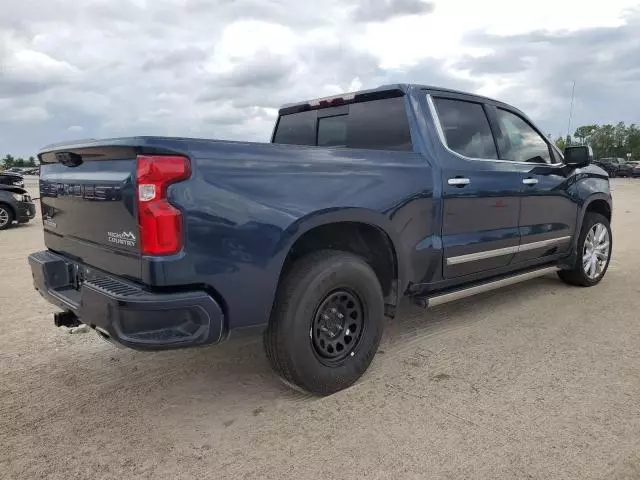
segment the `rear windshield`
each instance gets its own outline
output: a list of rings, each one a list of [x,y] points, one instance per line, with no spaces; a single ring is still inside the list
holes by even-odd
[[[409,127],[403,97],[383,99],[284,115],[280,117],[272,143],[330,147],[341,147],[365,149],[411,151],[412,147]]]

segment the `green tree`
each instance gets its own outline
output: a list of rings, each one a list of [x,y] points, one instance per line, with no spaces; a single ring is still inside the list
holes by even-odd
[[[557,147],[563,152],[566,146],[566,140],[561,136],[559,136],[554,142]]]
[[[614,128],[613,137],[614,148],[615,152],[615,156],[619,158],[626,158],[627,149],[628,141],[627,143],[628,130],[623,122],[619,122]]]
[[[640,160],[640,127],[632,123],[627,129],[627,142],[626,149],[627,147],[627,152],[632,154],[632,158],[636,160]]]
[[[574,137],[577,139],[580,144],[590,144],[591,137],[598,131],[598,125],[586,125],[578,127],[574,133]]]
[[[11,155],[10,154],[6,154],[5,157],[3,157],[2,161],[4,165],[4,168],[9,168],[13,167],[15,162],[15,158]]]
[[[609,124],[605,124],[596,129],[596,130],[591,136],[589,142],[593,149],[595,158],[599,158],[618,157],[617,153],[615,135],[615,126]]]
[[[36,167],[37,165],[37,164],[34,157],[32,156],[30,156],[26,163],[28,167]]]

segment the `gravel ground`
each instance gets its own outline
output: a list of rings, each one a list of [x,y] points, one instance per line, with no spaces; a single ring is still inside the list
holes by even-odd
[[[0,479],[256,478],[265,479],[431,478],[535,479],[640,479],[640,290],[640,180],[614,180],[614,254],[607,276],[597,288],[570,288],[551,276],[427,311],[406,304],[396,320],[388,322],[381,350],[368,373],[356,386],[325,399],[312,398],[288,390],[270,373],[259,339],[236,341],[210,348],[158,353],[144,353],[115,348],[92,333],[71,335],[53,326],[50,306],[33,290],[25,256],[43,247],[40,220],[0,233]]]

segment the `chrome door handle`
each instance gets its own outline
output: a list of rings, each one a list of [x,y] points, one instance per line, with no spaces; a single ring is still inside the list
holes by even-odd
[[[456,178],[452,178],[448,179],[448,184],[454,186],[462,187],[466,185],[470,184],[470,179],[462,177],[454,177]]]
[[[523,184],[528,185],[535,185],[538,183],[538,179],[534,178],[524,178],[522,181]]]

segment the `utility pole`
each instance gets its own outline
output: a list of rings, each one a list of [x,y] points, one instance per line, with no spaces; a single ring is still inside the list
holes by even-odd
[[[573,80],[572,90],[571,97],[570,107],[568,123],[567,132],[566,142],[566,146],[570,146],[571,142],[570,132],[572,117],[574,101],[575,91],[575,80]]]

